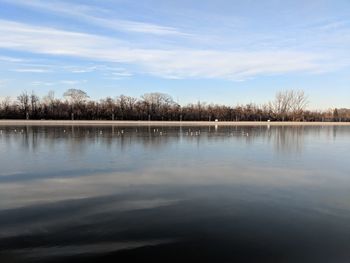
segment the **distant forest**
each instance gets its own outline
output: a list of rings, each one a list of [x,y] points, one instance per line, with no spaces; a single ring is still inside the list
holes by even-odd
[[[32,119],[36,120],[40,119],[53,120],[147,120],[180,121],[271,121],[350,121],[350,110],[346,109],[335,109],[324,111],[314,111],[308,110],[308,99],[303,91],[298,91],[290,90],[278,92],[271,101],[261,105],[251,104],[231,106],[198,102],[185,105],[180,105],[174,101],[170,95],[162,93],[148,93],[138,98],[122,95],[115,98],[108,97],[99,101],[91,100],[86,92],[78,89],[69,89],[63,95],[63,99],[56,98],[53,91],[40,99],[35,93],[22,92],[15,101],[8,98],[3,99],[0,104],[0,119]]]

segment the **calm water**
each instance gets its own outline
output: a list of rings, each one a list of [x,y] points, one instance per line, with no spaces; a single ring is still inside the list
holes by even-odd
[[[0,127],[0,262],[239,262],[294,262],[341,263],[350,262],[350,127],[133,127],[4,127]]]

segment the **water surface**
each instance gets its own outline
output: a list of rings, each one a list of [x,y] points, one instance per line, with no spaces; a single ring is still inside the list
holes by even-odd
[[[350,262],[350,127],[342,126],[308,127],[243,127],[140,127],[26,126],[0,127],[0,262],[253,262],[302,262],[335,263]]]

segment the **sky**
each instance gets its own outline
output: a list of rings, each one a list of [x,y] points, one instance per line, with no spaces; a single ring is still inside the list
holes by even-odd
[[[145,93],[154,92],[168,93],[180,104],[199,101],[232,105],[250,103],[263,103],[273,99],[276,92],[282,90],[303,90],[308,95],[311,109],[326,109],[334,107],[350,107],[350,0],[344,0],[175,0],[101,0],[84,1],[80,0],[61,1],[31,0],[0,0],[0,99],[9,96],[14,98],[23,91],[34,92],[44,97],[51,89],[59,99],[66,90],[72,88],[82,89],[93,99],[101,99],[108,96],[115,97],[122,94],[138,97]]]

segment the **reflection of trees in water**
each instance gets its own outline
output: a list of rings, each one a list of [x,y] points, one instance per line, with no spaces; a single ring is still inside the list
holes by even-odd
[[[288,153],[301,153],[303,149],[305,132],[305,126],[289,127],[281,126],[283,127],[273,127],[273,128],[269,130],[270,134],[269,136],[271,141],[275,144],[274,145],[276,152],[281,153],[279,152]]]
[[[6,142],[19,143],[23,149],[30,150],[35,152],[41,144],[53,150],[60,144],[69,144],[69,149],[73,152],[84,151],[86,147],[92,144],[100,144],[112,149],[112,147],[117,146],[122,150],[132,145],[139,144],[146,148],[159,148],[173,143],[184,142],[195,142],[199,145],[208,142],[226,142],[239,141],[251,144],[259,140],[266,141],[273,144],[276,151],[286,153],[295,152],[299,153],[302,152],[306,137],[317,137],[324,136],[328,139],[334,139],[338,136],[348,136],[350,127],[334,126],[315,127],[313,126],[245,126],[181,126],[96,126],[17,126],[15,127],[1,127],[1,138],[5,138]]]
[[[274,127],[270,129],[271,136],[270,140],[274,143],[276,152],[293,153],[302,153],[306,138],[319,138],[324,137],[328,140],[335,140],[339,136],[349,136],[350,131],[349,127],[339,126],[325,126],[321,127],[303,126],[289,126],[291,127],[283,126],[278,127]]]

